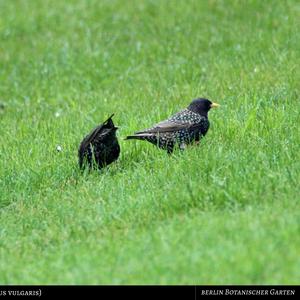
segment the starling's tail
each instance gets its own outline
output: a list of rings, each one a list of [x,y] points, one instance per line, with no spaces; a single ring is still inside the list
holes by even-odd
[[[133,136],[128,136],[125,138],[123,139],[125,140],[136,139],[140,139],[136,136],[132,135]]]
[[[125,140],[137,139],[138,140],[144,140],[148,135],[142,134],[144,135],[140,134],[135,134],[137,135],[131,135],[126,137]]]

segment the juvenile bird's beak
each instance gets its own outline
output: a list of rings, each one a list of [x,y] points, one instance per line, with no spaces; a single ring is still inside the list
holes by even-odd
[[[212,108],[216,108],[220,106],[218,103],[212,103],[210,107]]]

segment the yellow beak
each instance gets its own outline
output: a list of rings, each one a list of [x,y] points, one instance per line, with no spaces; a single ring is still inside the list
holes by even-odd
[[[220,106],[218,103],[212,103],[210,107],[212,108],[216,108]]]

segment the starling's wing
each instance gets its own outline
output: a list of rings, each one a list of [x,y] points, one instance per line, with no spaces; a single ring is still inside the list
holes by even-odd
[[[79,148],[79,152],[82,153],[88,148],[90,144],[94,144],[101,141],[102,140],[112,131],[114,131],[118,128],[117,127],[111,128],[103,128],[103,125],[99,125],[101,126],[96,127],[90,134],[85,137],[81,143]]]
[[[110,130],[106,130],[109,129],[117,129],[117,127],[115,127],[113,121],[112,122],[112,118],[114,115],[113,113],[109,118],[100,125],[93,129],[91,133],[87,136],[84,139],[82,143],[83,144],[88,145],[95,140],[96,136],[98,138],[100,138],[106,135]]]
[[[157,124],[153,127],[152,128],[137,132],[134,134],[153,133],[162,133],[180,131],[178,130],[187,129],[194,125],[193,124],[181,122],[177,122],[166,120],[167,121],[163,121]]]
[[[78,151],[79,160],[79,164],[80,168],[82,168],[84,160],[85,157],[90,155],[91,157],[91,150],[90,146],[94,139],[100,131],[102,127],[102,125],[96,127],[91,133],[84,138],[80,144]],[[88,158],[91,159],[91,158],[92,157]]]
[[[127,138],[125,139],[145,139],[150,138],[154,135],[157,134],[166,133],[170,133],[179,131],[183,129],[185,129],[189,131],[196,131],[197,133],[197,128],[200,128],[201,125],[199,123],[195,124],[187,123],[177,123],[170,121],[164,121],[157,124],[153,127],[152,128],[137,132],[133,135],[125,137]]]
[[[185,109],[185,110],[179,112],[168,119],[161,122],[153,126],[152,128],[146,129],[142,131],[137,132],[134,134],[153,133],[160,133],[173,132],[178,131],[184,129],[193,129],[193,127],[197,128],[201,122],[202,121],[202,117],[191,112]],[[193,120],[192,120],[186,115],[190,115],[193,114]]]
[[[100,125],[98,126],[94,129],[93,130],[90,134],[85,137],[81,144],[81,147],[83,147],[87,146],[94,141],[95,137],[99,136],[99,133],[101,136],[101,131],[103,127],[103,125]]]
[[[148,137],[150,137],[158,133],[166,133],[175,132],[180,130],[184,128],[187,128],[192,125],[188,123],[179,122],[181,123],[176,123],[172,121],[168,120],[165,120],[155,125],[151,128],[140,131],[134,133],[134,135],[127,136],[126,139],[144,139]]]

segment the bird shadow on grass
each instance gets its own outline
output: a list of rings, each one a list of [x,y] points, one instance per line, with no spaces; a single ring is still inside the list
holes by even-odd
[[[190,147],[184,151],[180,150],[179,147],[175,147],[173,153],[169,154],[166,150],[154,147],[153,145],[149,145],[145,144],[145,147],[134,145],[125,151],[121,151],[120,158],[115,162],[101,169],[96,168],[90,169],[86,168],[86,169],[80,171],[86,179],[91,174],[105,175],[109,175],[114,176],[121,173],[125,173],[134,170],[138,167],[146,167],[152,164],[158,160],[165,160],[174,161],[183,159]]]
[[[4,111],[5,110],[5,106],[4,103],[0,102],[0,112]]]
[[[167,161],[172,164],[179,160],[183,159],[189,149],[183,151],[176,147],[171,155],[164,150],[157,148],[152,145],[141,145],[133,143],[124,149],[123,151],[124,145],[121,144],[121,154],[118,160],[109,165],[99,169],[96,164],[90,169],[87,164],[84,169],[80,169],[77,162],[71,165],[67,174],[65,174],[65,178],[59,183],[59,188],[64,188],[71,185],[76,186],[81,183],[101,177],[108,177],[123,176],[140,168],[143,168],[150,171],[153,165],[159,161],[163,162]]]

